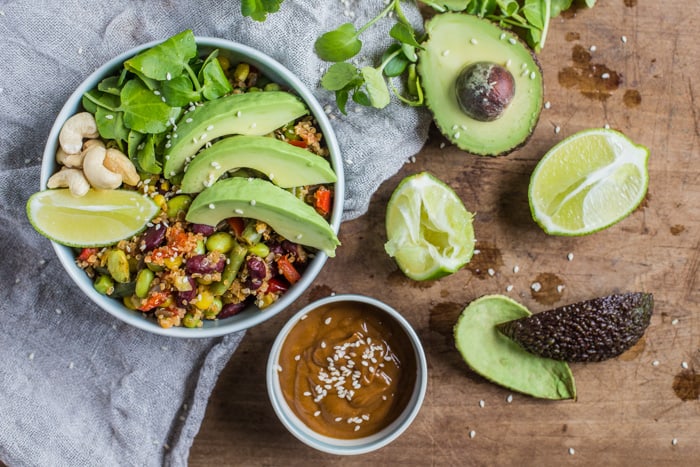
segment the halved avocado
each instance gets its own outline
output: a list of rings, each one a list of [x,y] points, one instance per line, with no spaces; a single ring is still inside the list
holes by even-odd
[[[421,77],[426,103],[433,113],[436,125],[447,138],[461,149],[477,155],[492,156],[505,155],[524,144],[532,133],[538,121],[542,106],[544,89],[541,68],[534,54],[516,35],[485,19],[463,13],[443,13],[435,16],[425,24],[428,38],[419,54],[418,71]]]

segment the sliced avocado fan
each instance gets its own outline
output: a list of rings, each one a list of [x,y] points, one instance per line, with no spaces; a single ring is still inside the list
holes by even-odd
[[[335,249],[340,243],[331,225],[310,206],[286,190],[277,186],[266,180],[257,178],[232,177],[220,180],[200,193],[192,202],[186,216],[187,222],[215,226],[222,220],[232,217],[242,217],[256,219],[266,223],[280,235],[293,242],[312,247],[322,251],[330,257],[335,256]]]
[[[541,112],[544,91],[541,68],[534,54],[514,33],[505,30],[488,20],[464,13],[443,13],[435,16],[425,24],[428,38],[419,54],[417,69],[420,75],[426,103],[432,112],[437,126],[446,138],[461,149],[474,154],[488,156],[504,155],[523,145],[534,131]]]
[[[596,362],[612,358],[621,354],[638,342],[649,325],[653,309],[653,295],[648,293],[635,292],[611,295],[568,305],[529,316],[498,324],[497,328],[504,335],[516,342],[524,349],[533,354],[548,358],[570,362]]]
[[[507,388],[535,397],[558,400],[563,399],[574,399],[576,395],[574,377],[567,363],[537,356],[526,351],[516,343],[497,331],[496,326],[500,323],[526,317],[531,314],[524,306],[505,296],[499,295],[486,295],[472,302],[464,309],[454,328],[454,334],[456,346],[464,360],[471,369],[488,380]]]

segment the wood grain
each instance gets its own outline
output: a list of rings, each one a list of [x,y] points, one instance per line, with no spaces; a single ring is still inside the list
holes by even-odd
[[[340,237],[343,245],[312,288],[288,311],[249,331],[238,351],[223,371],[190,454],[190,465],[366,465],[370,464],[439,465],[697,465],[700,454],[700,404],[698,397],[700,358],[700,168],[698,161],[700,140],[700,1],[643,2],[611,0],[552,21],[548,43],[539,57],[544,71],[547,101],[551,102],[528,145],[507,157],[492,159],[475,157],[451,147],[436,130],[421,153],[381,186],[365,215],[341,226]],[[264,368],[271,343],[284,321],[305,303],[333,292],[363,293],[383,300],[403,312],[423,340],[430,367],[429,387],[424,405],[414,424],[390,446],[366,455],[344,459],[311,450],[287,433],[272,411],[265,387]],[[619,358],[601,363],[572,365],[579,396],[577,401],[553,402],[537,400],[510,392],[483,380],[463,365],[450,336],[458,314],[472,300],[487,293],[507,293],[534,311],[625,290],[653,291],[657,308],[643,341]],[[547,237],[530,218],[527,197],[529,175],[544,151],[576,131],[608,124],[651,149],[649,194],[641,207],[625,220],[607,230],[582,238]],[[417,284],[403,277],[383,250],[385,205],[401,177],[427,169],[452,186],[475,215],[478,254],[467,268],[438,281]],[[606,70],[617,79],[617,86],[584,77],[585,73]],[[544,286],[537,294],[530,287],[537,280]]]

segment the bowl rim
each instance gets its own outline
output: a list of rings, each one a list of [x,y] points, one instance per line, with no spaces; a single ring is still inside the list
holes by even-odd
[[[251,328],[271,318],[291,305],[310,285],[320,272],[328,257],[326,253],[319,251],[310,262],[300,280],[291,287],[279,300],[263,310],[252,305],[236,315],[226,319],[205,321],[203,327],[194,329],[182,327],[163,328],[151,319],[138,312],[129,309],[115,299],[103,296],[96,291],[85,272],[75,264],[75,256],[71,248],[51,241],[52,246],[60,262],[73,281],[92,302],[115,317],[135,327],[152,333],[171,337],[192,338],[217,337]],[[341,224],[345,197],[345,180],[340,147],[329,119],[321,105],[308,87],[291,71],[272,57],[252,47],[226,39],[204,36],[194,36],[198,48],[220,49],[221,53],[241,57],[261,70],[263,74],[286,85],[301,98],[318,124],[330,153],[330,161],[337,177],[334,187],[333,210],[329,224],[337,235]],[[83,94],[93,88],[105,77],[113,73],[121,67],[124,61],[140,52],[163,42],[163,40],[154,40],[134,47],[115,56],[99,67],[80,83],[63,105],[52,126],[43,153],[40,176],[40,189],[45,190],[48,179],[56,170],[55,154],[58,146],[58,136],[64,121],[80,109]]]
[[[277,335],[269,353],[266,371],[266,384],[269,398],[274,411],[281,422],[292,435],[305,444],[320,451],[337,455],[359,455],[380,449],[398,438],[413,422],[420,410],[427,391],[428,377],[428,367],[424,349],[419,337],[411,325],[396,309],[377,299],[366,295],[348,293],[331,295],[310,303],[289,318]],[[413,393],[406,407],[393,422],[375,434],[366,437],[350,440],[333,438],[316,433],[304,424],[289,407],[281,391],[281,387],[277,376],[281,349],[291,329],[308,313],[324,305],[344,301],[357,302],[371,305],[383,312],[397,323],[406,334],[412,346],[416,360],[417,377],[412,389]]]

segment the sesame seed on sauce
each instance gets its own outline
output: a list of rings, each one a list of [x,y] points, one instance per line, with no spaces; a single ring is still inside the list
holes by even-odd
[[[324,322],[327,326],[328,325],[331,323],[332,319],[331,317],[327,317]]]

